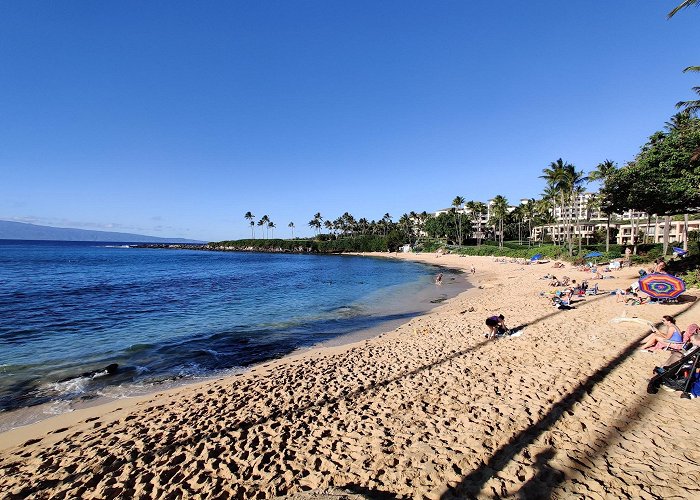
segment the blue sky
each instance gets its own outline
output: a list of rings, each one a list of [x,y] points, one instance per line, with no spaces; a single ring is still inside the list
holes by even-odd
[[[542,191],[541,169],[560,157],[587,171],[606,158],[621,164],[632,159],[649,135],[662,128],[679,100],[691,98],[698,74],[682,74],[683,67],[700,64],[700,9],[689,8],[668,21],[665,15],[681,0],[559,1],[284,1],[38,2],[0,2],[0,219],[208,240],[249,237],[244,212],[269,216],[277,225],[276,236],[289,237],[288,222],[295,222],[298,234],[312,234],[307,223],[317,211],[331,220],[346,211],[367,219],[446,207],[456,195],[482,201],[501,193],[513,202],[524,197],[537,197]]]

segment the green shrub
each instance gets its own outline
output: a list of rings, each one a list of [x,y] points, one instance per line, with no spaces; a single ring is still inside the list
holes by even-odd
[[[680,276],[686,283],[686,287],[691,288],[700,288],[700,269],[695,269],[691,270],[684,274]]]
[[[211,248],[223,250],[229,249],[243,251],[278,252],[313,253],[373,252],[382,252],[387,250],[387,239],[382,236],[374,235],[349,237],[335,239],[307,240],[296,239],[292,240],[272,239],[251,239],[215,242],[209,244]]]
[[[443,246],[441,242],[437,240],[429,240],[427,241],[423,241],[418,244],[413,249],[418,252],[425,252],[430,253],[436,251]]]

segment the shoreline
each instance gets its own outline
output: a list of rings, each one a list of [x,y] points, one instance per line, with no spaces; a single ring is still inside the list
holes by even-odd
[[[189,378],[163,380],[137,390],[135,383],[128,384],[126,388],[128,395],[117,397],[102,395],[70,400],[56,400],[36,405],[0,412],[0,443],[4,434],[62,416],[78,412],[82,414],[92,409],[93,413],[99,413],[99,407],[121,402],[125,406],[130,401],[138,401],[158,393],[167,393],[191,386],[196,386],[224,378],[237,377],[268,363],[300,355],[318,349],[340,347],[380,336],[393,330],[409,320],[402,318],[385,320],[374,326],[360,328],[327,340],[321,340],[309,346],[297,348],[280,357],[261,361],[245,367],[222,369],[215,373]],[[394,301],[387,310],[395,316],[409,315],[410,319],[426,314],[446,300],[450,299],[471,288],[469,281],[461,284],[447,282],[441,290],[445,291],[437,301],[428,299],[436,297],[432,287],[426,286],[421,289],[418,296],[398,302]],[[461,272],[458,268],[436,265],[430,267],[438,267],[456,275]],[[370,255],[372,259],[386,256]],[[364,256],[361,254],[346,254],[350,256]],[[378,310],[373,312],[372,316],[378,314]],[[161,244],[155,244],[159,249]],[[5,445],[0,444],[0,450]]]
[[[688,290],[690,300],[668,305],[623,306],[608,294],[580,298],[568,312],[555,309],[539,294],[550,290],[541,278],[551,266],[497,263],[488,257],[461,258],[445,254],[438,263],[465,268],[475,262],[474,287],[383,335],[344,346],[322,348],[267,363],[245,374],[156,394],[128,406],[103,408],[101,414],[80,416],[42,428],[21,428],[2,436],[0,487],[11,494],[74,494],[79,491],[97,496],[129,495],[198,494],[270,497],[333,488],[367,495],[390,494],[405,497],[452,498],[485,496],[688,497],[697,492],[700,440],[686,415],[697,410],[697,401],[680,399],[676,393],[645,394],[650,371],[667,357],[667,353],[645,354],[635,348],[649,329],[637,323],[610,324],[620,314],[656,321],[663,314],[677,315],[679,324],[700,323],[699,290]],[[523,326],[519,338],[483,339],[484,317],[503,312],[509,326]],[[623,270],[598,285],[608,292],[631,280],[630,270]],[[392,256],[436,264],[434,254]],[[569,266],[562,273],[578,280],[587,277]],[[665,423],[662,437],[657,422]]]

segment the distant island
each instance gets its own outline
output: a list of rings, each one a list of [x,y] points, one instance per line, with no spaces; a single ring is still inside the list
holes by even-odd
[[[128,242],[149,243],[203,243],[202,241],[179,238],[166,238],[126,233],[78,229],[70,228],[62,228],[7,221],[0,221],[0,240],[39,240],[62,241]]]

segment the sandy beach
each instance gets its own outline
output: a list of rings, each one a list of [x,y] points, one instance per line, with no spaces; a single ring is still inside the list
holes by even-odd
[[[618,316],[636,317],[660,324],[662,314],[674,315],[681,329],[700,321],[699,290],[689,290],[678,304],[625,306],[607,292],[628,285],[637,277],[636,268],[613,272],[614,279],[596,280],[602,293],[577,299],[572,310],[557,310],[539,293],[552,291],[542,276],[552,273],[582,281],[590,276],[573,268],[552,269],[551,264],[528,265],[495,262],[494,258],[395,254],[389,256],[467,270],[474,264],[477,273],[462,275],[476,286],[389,333],[349,345],[321,348],[263,365],[241,375],[78,411],[0,434],[0,498],[37,498],[268,498],[283,495],[318,497],[484,498],[503,497],[540,498],[690,498],[700,496],[700,438],[695,421],[700,402],[679,398],[678,392],[645,393],[654,366],[663,364],[669,353],[640,351],[637,347],[650,328],[635,322],[611,323]],[[522,327],[520,336],[486,340],[485,317],[502,312],[509,327]]]

